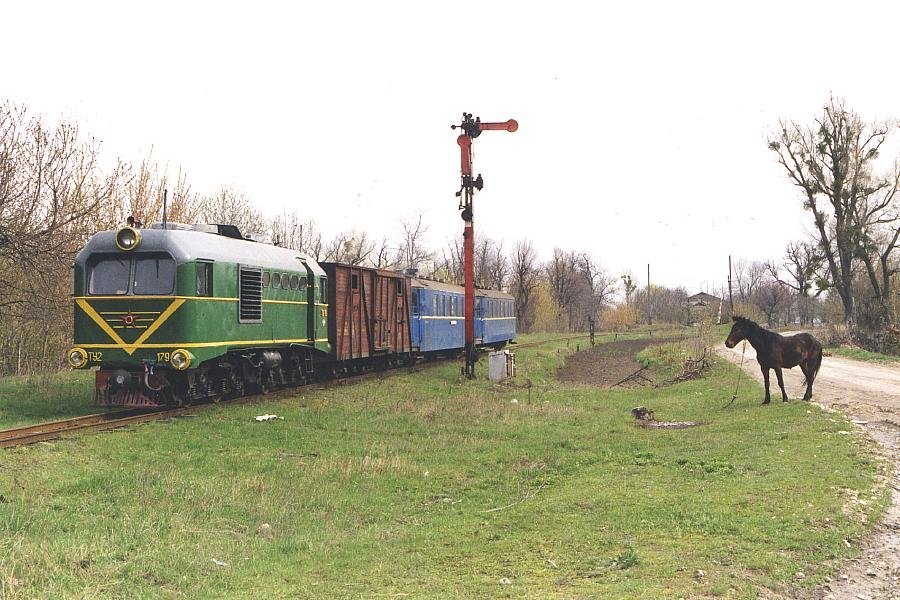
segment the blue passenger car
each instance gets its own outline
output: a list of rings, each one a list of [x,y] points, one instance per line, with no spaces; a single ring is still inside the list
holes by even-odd
[[[423,353],[448,353],[461,351],[465,345],[464,287],[423,279],[412,279],[413,296],[412,305],[411,334],[413,350]],[[513,296],[497,291],[476,289],[475,306],[475,345],[500,347],[515,339],[516,323]]]
[[[436,352],[459,351],[465,346],[464,330],[465,326],[464,315],[464,287],[422,279],[412,279],[413,298],[412,303],[411,335],[413,350],[424,353]]]
[[[475,332],[476,344],[500,348],[516,338],[516,327],[515,304],[513,296],[502,292],[490,290],[476,290],[475,307]]]

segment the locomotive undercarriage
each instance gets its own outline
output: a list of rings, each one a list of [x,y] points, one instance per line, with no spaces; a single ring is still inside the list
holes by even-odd
[[[95,403],[100,406],[156,407],[189,405],[201,401],[233,398],[278,388],[302,385],[314,379],[318,368],[312,349],[299,347],[295,348],[241,350],[201,363],[197,368],[179,371],[164,365],[145,363],[140,371],[122,369],[97,371],[96,377]]]
[[[98,371],[96,375],[95,403],[99,406],[119,406],[152,408],[168,406],[184,406],[203,401],[235,398],[281,388],[300,386],[309,383],[387,369],[408,364],[411,360],[408,355],[388,355],[350,361],[334,362],[306,347],[291,348],[240,350],[206,362],[193,369],[178,371],[166,366],[145,363],[142,371],[131,371],[124,369]]]

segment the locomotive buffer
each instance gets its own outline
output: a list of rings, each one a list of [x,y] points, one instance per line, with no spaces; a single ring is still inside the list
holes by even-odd
[[[474,316],[474,242],[473,199],[475,191],[483,189],[483,179],[481,174],[473,178],[472,169],[472,143],[484,130],[504,130],[514,133],[518,128],[518,123],[513,118],[505,122],[482,123],[479,117],[473,118],[471,113],[463,113],[461,125],[451,125],[452,129],[460,128],[462,132],[457,141],[461,151],[461,189],[455,193],[460,199],[459,207],[464,224],[464,240],[465,318],[465,375],[472,380],[475,376],[474,366],[476,358]]]

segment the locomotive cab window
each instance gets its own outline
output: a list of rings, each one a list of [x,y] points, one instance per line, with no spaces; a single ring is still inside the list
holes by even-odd
[[[160,255],[152,256],[138,256],[134,257],[134,272],[132,290],[135,295],[165,295],[173,293],[175,281],[175,263],[172,258]]]
[[[110,256],[106,257],[101,256],[92,257],[88,264],[88,293],[94,295],[125,295],[128,291],[129,280],[131,265],[131,257]]]
[[[174,293],[176,268],[175,262],[168,254],[147,254],[125,257],[115,255],[109,256],[99,255],[88,262],[88,293],[92,295],[122,295],[130,293],[137,295],[168,295]]]
[[[327,287],[328,279],[323,277],[320,281],[320,296],[319,301],[323,304],[327,303]]]
[[[206,262],[198,262],[196,266],[197,270],[196,293],[197,297],[208,297],[213,295],[212,290],[212,263]]]

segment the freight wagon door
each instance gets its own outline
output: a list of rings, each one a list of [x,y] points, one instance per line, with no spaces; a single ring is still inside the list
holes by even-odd
[[[391,349],[391,319],[395,302],[392,302],[393,298],[393,280],[387,277],[376,275],[376,284],[374,308],[373,314],[374,318],[374,345],[376,351],[387,351]]]

